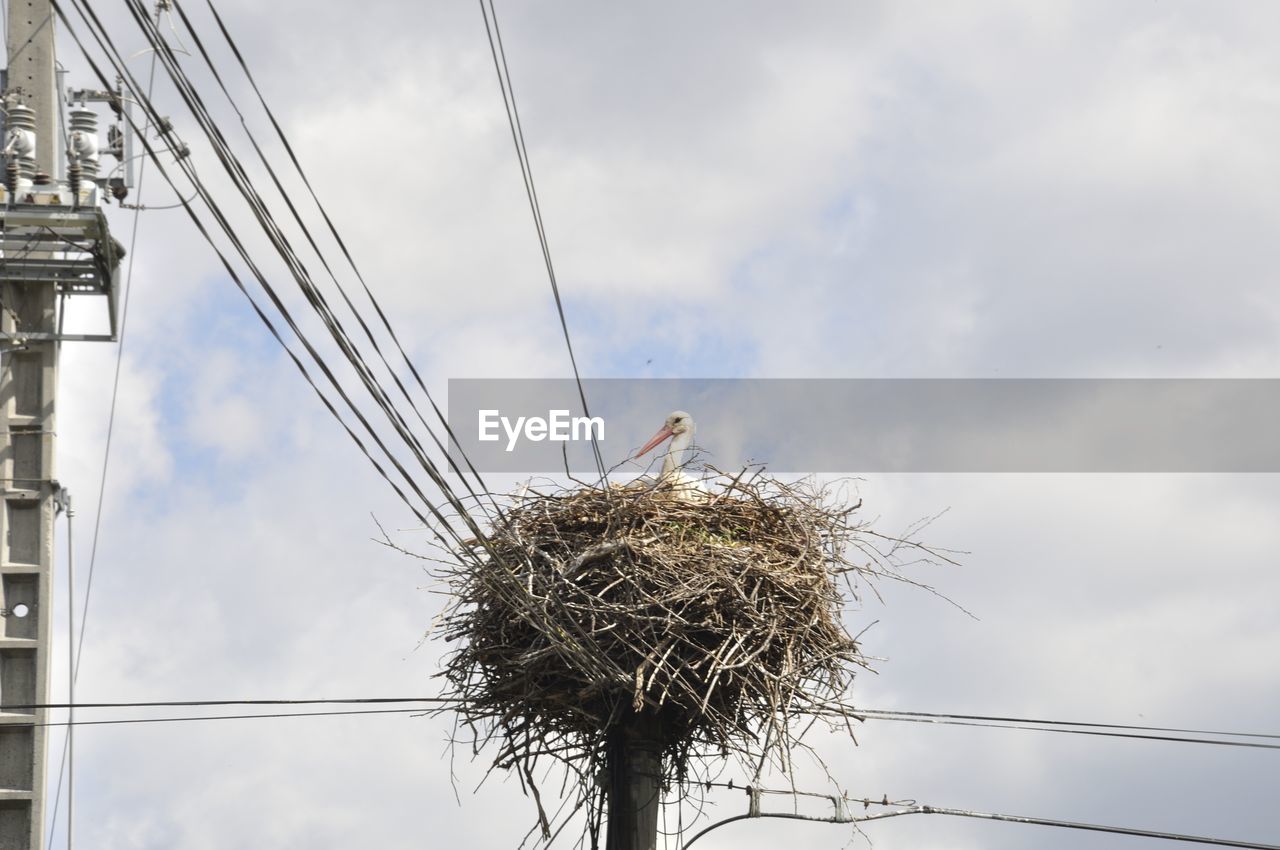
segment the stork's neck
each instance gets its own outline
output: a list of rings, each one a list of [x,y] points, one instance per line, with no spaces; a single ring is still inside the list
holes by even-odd
[[[673,436],[667,452],[664,457],[661,474],[661,478],[670,478],[685,461],[685,453],[692,443],[693,439],[692,430]]]

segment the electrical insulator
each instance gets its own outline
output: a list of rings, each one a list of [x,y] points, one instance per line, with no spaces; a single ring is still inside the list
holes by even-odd
[[[70,132],[69,137],[70,158],[79,163],[84,174],[90,177],[96,176],[99,168],[99,144],[96,112],[86,108],[74,108],[69,111]]]
[[[9,108],[7,118],[8,129],[4,141],[4,152],[11,162],[17,162],[20,177],[32,179],[35,173],[35,158],[36,139],[34,110],[24,105],[18,104]]]
[[[68,167],[68,183],[71,194],[71,205],[78,209],[80,202],[80,189],[82,177],[82,165],[77,161],[73,160]]]

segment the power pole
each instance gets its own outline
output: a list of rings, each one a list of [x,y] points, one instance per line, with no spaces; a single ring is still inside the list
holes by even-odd
[[[639,714],[628,723],[621,723],[609,731],[607,741],[608,796],[606,850],[656,850],[658,817],[661,795],[662,752],[663,746],[660,724],[649,714]]]
[[[80,93],[81,107],[63,101],[54,56],[55,17],[49,0],[8,0],[7,66],[4,85],[4,169],[0,208],[0,616],[0,772],[0,850],[44,850],[48,710],[32,707],[49,703],[52,641],[53,543],[55,515],[64,507],[64,492],[54,476],[59,347],[66,340],[115,340],[115,278],[120,255],[100,208],[105,181],[98,179],[97,117],[85,104],[87,100],[112,100],[110,93]],[[64,334],[63,309],[68,296],[105,295],[110,323],[108,334]],[[62,125],[60,116],[65,110],[69,126]]]

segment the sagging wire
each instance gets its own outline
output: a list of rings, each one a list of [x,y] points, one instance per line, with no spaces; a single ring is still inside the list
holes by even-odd
[[[448,421],[430,392],[417,368],[409,357],[384,310],[374,295],[359,267],[320,199],[278,120],[267,102],[238,45],[234,39],[212,0],[206,0],[206,4],[225,41],[238,63],[296,172],[302,182],[327,228],[361,286],[387,334],[399,353],[403,362],[444,428],[447,436],[455,445],[461,443],[454,434]],[[204,55],[203,46],[180,4],[174,0],[174,5],[197,46]],[[470,472],[487,496],[489,492],[487,486],[465,452],[460,453]],[[461,475],[451,457],[446,453],[451,466]],[[239,116],[240,112],[227,92],[228,99]],[[411,400],[410,401],[421,422],[423,417]],[[247,124],[241,116],[247,134],[251,136]]]
[[[333,400],[327,396],[300,357],[284,339],[280,330],[249,291],[244,281],[215,242],[209,230],[190,204],[184,208],[202,237],[208,242],[228,275],[249,302],[252,309],[316,393],[321,402],[400,499],[419,520],[429,526],[442,547],[450,548],[446,533],[461,545],[457,530],[426,495],[383,441],[302,330],[248,251],[218,204],[210,195],[188,161],[184,159],[177,164],[200,193],[200,199],[281,318],[345,406],[357,419],[364,431],[438,525],[433,525],[338,411]],[[81,0],[70,0],[117,74],[126,81],[135,97],[141,94],[141,89],[91,6]],[[59,17],[103,85],[108,85],[106,77],[69,21],[58,0],[51,0]],[[173,180],[143,134],[140,139],[162,176],[174,187]],[[153,120],[160,120],[154,104],[143,105]],[[181,92],[191,108],[198,110],[190,92]],[[428,462],[428,473],[435,482],[439,477]],[[459,517],[474,527],[474,520],[463,512]],[[450,495],[446,483],[442,488],[447,499]],[[165,57],[163,48],[157,55]],[[217,151],[221,159],[226,152]]]
[[[838,824],[859,824],[909,815],[930,814],[1115,834],[1251,850],[1280,850],[1280,845],[1216,837],[1028,816],[1005,814],[919,804],[912,800],[889,801],[887,795],[878,800],[870,798],[848,798],[842,795],[814,794],[810,792],[777,791],[749,785],[742,789],[748,795],[748,811],[713,823],[701,830],[683,845],[687,850],[702,836],[729,824],[750,819],[785,819]],[[762,810],[761,797],[766,793],[821,797],[832,801],[833,813],[826,817],[789,812],[771,812]],[[862,804],[864,812],[872,806],[889,807],[892,811],[870,814],[855,815],[850,811],[849,804]]]
[[[553,296],[584,415],[590,416],[582,380],[570,336],[566,317],[542,216],[508,65],[498,23],[496,11],[491,0],[480,0],[480,6],[512,136]],[[603,459],[597,439],[593,431],[589,431],[595,460],[602,485],[607,481],[608,471]]]
[[[472,487],[443,441],[426,419],[396,371],[389,362],[372,330],[340,282],[250,128],[242,111],[229,90],[194,26],[180,4],[175,2],[174,6],[198,51],[228,103],[235,113],[248,140],[294,220],[350,313],[355,319],[400,393],[450,466],[459,476],[471,497],[478,502],[481,497]],[[242,55],[211,2],[209,7],[235,56],[316,206],[361,285],[387,333],[427,399],[450,440],[458,450],[485,497],[496,511],[498,507],[479,473],[460,446],[450,426],[400,342],[384,311],[360,272],[306,176],[287,139],[261,93]]]
[[[425,451],[357,348],[275,221],[261,196],[252,185],[243,166],[212,119],[202,99],[155,28],[141,11],[140,0],[125,0],[135,21],[154,45],[171,79],[212,145],[215,153],[309,303],[373,400],[420,466],[474,536],[483,535],[474,519],[464,508]],[[409,486],[460,546],[463,542],[456,530],[426,496],[395,455],[390,452],[359,410],[353,407],[352,411]],[[287,310],[258,272],[255,277],[297,335]],[[350,407],[350,402],[321,358],[316,362]],[[299,339],[314,359],[319,357],[305,337]],[[89,5],[73,0],[86,12],[101,26]],[[211,207],[225,231],[229,226],[215,209]],[[252,269],[256,265],[242,253],[242,257]],[[208,205],[211,199],[201,195]]]

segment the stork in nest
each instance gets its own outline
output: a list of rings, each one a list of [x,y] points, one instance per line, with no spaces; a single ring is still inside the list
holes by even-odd
[[[701,481],[684,471],[688,452],[693,442],[695,431],[695,424],[690,414],[684,411],[676,410],[669,415],[662,426],[634,457],[641,457],[666,441],[670,441],[663,459],[661,470],[657,478],[643,477],[627,487],[638,487],[671,493],[672,498],[691,503],[705,503],[710,498]]]

